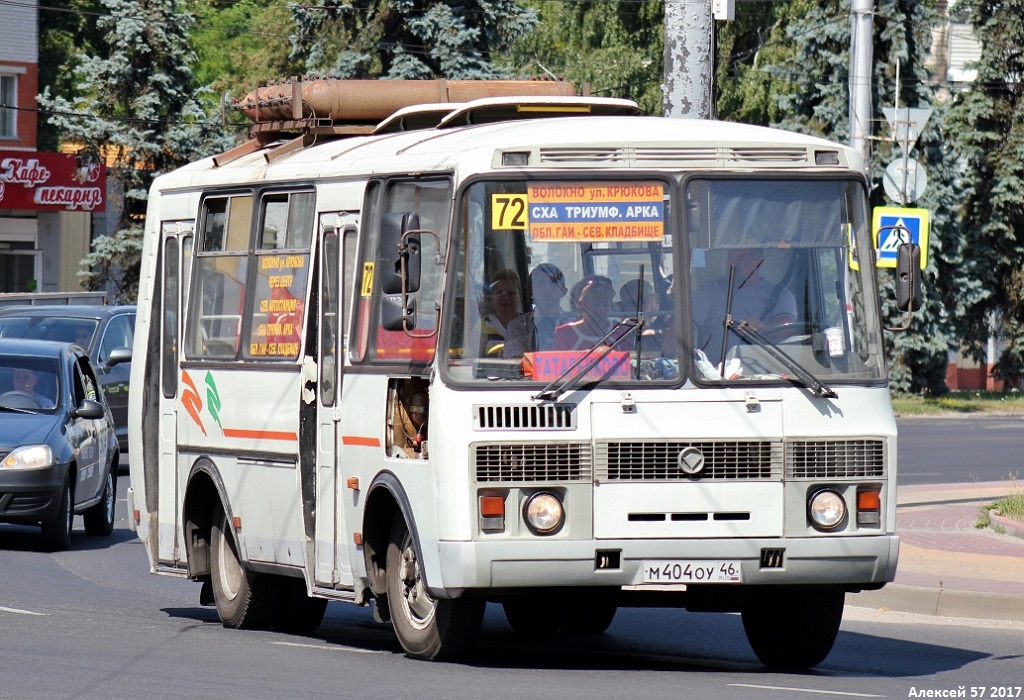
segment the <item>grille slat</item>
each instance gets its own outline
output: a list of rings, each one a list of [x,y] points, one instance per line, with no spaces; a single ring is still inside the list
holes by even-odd
[[[633,166],[642,166],[655,164],[668,165],[675,164],[681,166],[703,163],[717,164],[762,163],[813,164],[806,149],[780,146],[727,147],[721,146],[657,146],[653,147],[613,147],[541,148],[538,153],[540,164],[609,164]]]
[[[635,441],[599,443],[597,447],[596,471],[598,479],[612,481],[652,481],[689,480],[693,478],[721,480],[779,480],[782,475],[782,443],[777,441]],[[692,477],[682,470],[678,462],[678,454],[687,447],[699,449],[704,456],[704,467],[697,477]]]
[[[884,477],[886,473],[886,463],[885,446],[883,440],[850,439],[852,440],[812,440],[788,442],[786,446],[786,478],[841,478]]]
[[[535,430],[574,430],[576,426],[576,417],[575,406],[570,404],[552,404],[546,405],[525,404],[521,405],[474,405],[474,426],[477,430],[510,429]]]
[[[495,444],[473,445],[472,450],[477,482],[509,482],[516,483],[562,481],[590,481],[592,472],[591,451],[587,445],[580,443],[537,443],[533,444]]]

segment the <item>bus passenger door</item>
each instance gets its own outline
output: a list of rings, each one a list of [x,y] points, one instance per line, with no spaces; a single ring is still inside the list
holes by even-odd
[[[315,498],[314,580],[318,586],[352,588],[353,581],[348,534],[345,527],[345,494],[354,493],[346,487],[343,465],[337,463],[342,372],[346,331],[344,290],[349,289],[356,252],[358,217],[357,213],[332,213],[322,215],[320,220],[319,333],[317,392],[317,413],[318,417]]]
[[[152,319],[151,323],[161,323],[160,339],[161,389],[157,396],[159,404],[159,468],[156,472],[159,479],[156,496],[159,511],[158,542],[158,560],[164,564],[177,565],[184,557],[180,540],[179,491],[178,468],[176,464],[177,426],[176,415],[180,376],[180,359],[184,301],[187,293],[192,251],[194,222],[163,222],[162,227],[162,275],[158,276],[162,289],[162,319]],[[154,495],[147,492],[147,500]]]

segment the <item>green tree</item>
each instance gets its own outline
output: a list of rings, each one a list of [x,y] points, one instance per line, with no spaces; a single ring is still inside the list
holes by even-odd
[[[291,4],[290,9],[299,31],[292,37],[292,59],[309,71],[327,72],[341,78],[423,79],[427,78],[488,79],[511,77],[509,72],[494,62],[495,57],[506,50],[511,43],[531,30],[536,25],[536,14],[513,0],[325,0],[316,6]]]
[[[997,2],[973,0],[959,3],[953,10],[967,17],[982,48],[976,75],[969,89],[956,93],[949,117],[949,132],[955,135],[956,152],[962,162],[963,189],[959,200],[964,232],[961,253],[964,262],[957,274],[963,288],[956,314],[965,352],[983,360],[988,339],[994,333],[1004,341],[993,373],[1010,385],[1020,386],[1024,377],[1024,283],[1020,271],[1024,250],[1024,92],[1021,77],[1024,73],[1024,1]]]
[[[83,145],[86,151],[115,164],[107,170],[110,190],[123,192],[124,202],[112,241],[95,241],[92,252],[83,263],[89,266],[82,274],[87,289],[112,288],[119,300],[134,300],[137,290],[140,244],[149,185],[156,174],[229,147],[233,139],[202,108],[203,89],[196,88],[190,66],[196,58],[189,48],[189,32],[193,20],[175,0],[102,0],[103,13],[96,22],[103,37],[103,55],[79,54],[74,72],[76,94],[66,97],[52,94],[48,86],[38,98],[42,108],[51,112],[49,121],[67,139]]]
[[[588,83],[591,94],[636,100],[650,114],[662,113],[662,89],[664,57],[664,3],[660,0],[638,0],[634,2],[592,2],[585,0],[565,0],[561,2],[538,1],[528,3],[539,13],[540,21],[536,30],[518,41],[505,60],[518,75],[555,75],[580,87]]]
[[[720,95],[718,106],[721,118],[740,118],[843,142],[849,141],[849,69],[850,47],[849,1],[790,0],[767,9],[756,3],[737,4],[738,27],[729,30],[730,42],[722,42],[728,52],[718,72],[732,78]],[[929,171],[929,190],[917,205],[930,209],[932,218],[928,268],[923,272],[925,307],[915,315],[909,331],[885,334],[891,362],[891,383],[896,391],[946,393],[945,371],[954,334],[951,319],[952,282],[958,254],[958,218],[950,206],[956,174],[955,161],[949,156],[940,113],[923,132],[913,155]],[[932,27],[940,21],[933,2],[907,3],[896,0],[876,0],[874,21],[872,102],[879,114],[882,106],[938,108],[925,65],[929,53]],[[881,184],[885,166],[901,154],[895,144],[876,140],[869,166],[873,206],[888,205]],[[890,270],[879,271],[885,318],[890,326],[902,325],[904,316],[896,311],[892,294],[894,279]],[[767,18],[773,23],[763,31],[754,28]],[[895,75],[898,66],[902,77],[897,91]],[[874,136],[888,136],[877,125]]]

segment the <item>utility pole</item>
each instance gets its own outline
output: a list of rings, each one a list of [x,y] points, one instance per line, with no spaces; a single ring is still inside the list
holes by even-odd
[[[873,38],[873,0],[852,0],[850,13],[851,33],[850,68],[849,72],[850,90],[849,120],[850,146],[860,152],[864,159],[864,170],[870,171],[870,145],[872,107],[871,99]]]
[[[665,39],[663,101],[664,116],[671,117],[710,119],[712,114],[712,88],[713,74],[712,43],[712,0],[699,1],[689,0],[665,0]]]

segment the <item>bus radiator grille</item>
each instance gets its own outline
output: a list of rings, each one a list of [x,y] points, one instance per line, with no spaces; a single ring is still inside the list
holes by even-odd
[[[885,442],[881,439],[822,439],[812,440],[790,441],[786,443],[786,478],[854,478],[873,477],[884,478],[887,472]]]
[[[530,404],[522,405],[474,405],[473,410],[474,428],[478,430],[508,430],[512,429],[531,430],[576,430],[576,416],[575,405],[569,404],[540,405]]]
[[[522,444],[477,444],[471,446],[471,454],[477,482],[486,483],[502,482],[511,483],[572,481],[590,481],[592,473],[592,459],[590,447],[584,443],[565,443],[539,442]]]
[[[596,450],[595,469],[599,481],[664,481],[701,479],[708,480],[781,480],[783,472],[783,451],[781,441],[757,440],[671,441],[649,440],[598,443]],[[696,448],[703,456],[703,467],[696,474],[687,473],[681,464],[680,454],[688,448]]]

